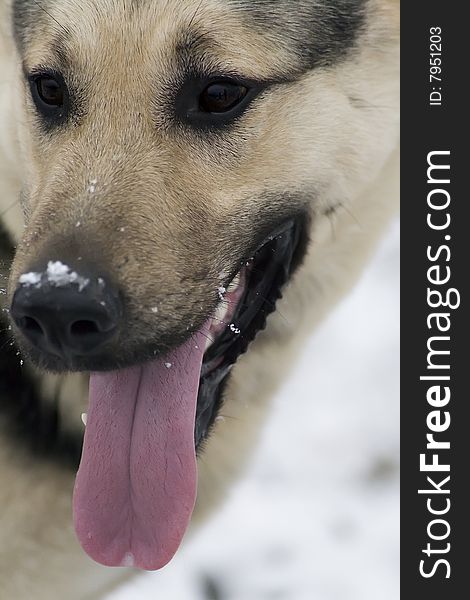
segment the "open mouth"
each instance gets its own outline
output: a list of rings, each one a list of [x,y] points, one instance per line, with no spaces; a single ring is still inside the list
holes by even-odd
[[[91,373],[88,413],[81,462],[76,481],[73,501],[75,530],[85,551],[96,561],[109,566],[132,566],[148,570],[159,569],[169,562],[178,548],[187,528],[195,505],[197,486],[196,452],[207,437],[223,402],[223,392],[231,368],[260,330],[265,327],[267,317],[274,309],[283,288],[301,257],[305,235],[305,218],[296,218],[289,221],[270,235],[249,260],[243,261],[242,269],[227,288],[219,288],[220,304],[212,319],[188,340],[165,356],[144,364],[109,372]]]
[[[223,391],[231,369],[259,332],[265,328],[268,315],[275,311],[276,303],[282,296],[282,289],[289,279],[297,263],[299,247],[304,233],[300,219],[292,219],[269,236],[245,265],[228,288],[220,288],[222,311],[218,310],[209,335],[215,334],[215,339],[205,352],[201,369],[195,425],[195,441],[197,449],[207,436],[217,416],[222,403]]]

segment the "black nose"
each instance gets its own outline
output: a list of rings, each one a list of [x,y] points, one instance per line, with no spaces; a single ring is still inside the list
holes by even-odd
[[[100,278],[77,276],[77,281],[50,281],[45,273],[30,273],[20,279],[20,285],[15,292],[11,308],[11,316],[22,334],[38,349],[65,359],[92,354],[115,336],[121,310],[119,295],[115,289]]]

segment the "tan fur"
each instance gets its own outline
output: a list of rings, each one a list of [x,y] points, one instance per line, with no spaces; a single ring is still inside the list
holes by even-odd
[[[188,318],[199,303],[208,303],[215,288],[217,275],[226,265],[227,246],[220,247],[214,232],[221,232],[229,244],[235,233],[242,244],[245,236],[237,215],[262,215],[269,207],[250,205],[264,193],[315,189],[311,241],[306,261],[295,275],[268,327],[236,365],[222,414],[230,418],[218,423],[201,459],[198,503],[194,521],[199,522],[222,499],[227,487],[248,460],[273,393],[286,374],[304,339],[355,281],[397,206],[398,40],[398,2],[377,0],[370,3],[369,26],[358,51],[334,69],[313,71],[299,81],[269,93],[247,119],[251,133],[241,156],[225,158],[222,150],[167,131],[150,99],[164,93],[165,78],[174,69],[173,53],[178,34],[192,20],[219,41],[208,60],[243,69],[247,76],[270,77],[290,66],[289,49],[268,33],[256,36],[236,19],[222,0],[153,2],[130,18],[122,0],[62,0],[52,5],[53,17],[70,26],[69,46],[77,73],[89,82],[90,112],[79,132],[72,130],[51,142],[37,132],[32,111],[19,84],[19,63],[6,30],[0,36],[0,149],[1,215],[19,245],[11,281],[14,287],[19,274],[28,268],[33,257],[59,251],[71,241],[86,258],[100,256],[109,269],[133,294],[135,315],[145,314],[145,328],[161,328],[162,314],[167,319],[166,331],[177,325],[171,318],[177,306],[180,319]],[[74,477],[58,468],[21,453],[5,438],[0,437],[0,588],[7,599],[97,598],[123,575],[93,564],[80,549],[71,528],[70,497]],[[82,376],[38,376],[38,386],[60,388],[66,427],[81,427],[79,416],[86,406],[86,379]],[[51,33],[46,33],[28,44],[27,65],[47,63]],[[22,186],[26,193],[26,231],[23,235],[20,207],[10,208]],[[181,292],[181,278],[187,278],[193,299],[190,303]],[[205,219],[207,231],[195,233],[191,227],[193,219]],[[193,275],[205,268],[210,276],[202,282]],[[84,10],[90,15],[88,28],[78,14]],[[159,322],[149,309],[158,302]],[[7,21],[4,7],[0,11],[2,28]],[[122,22],[127,50],[122,51]],[[97,180],[96,190],[90,192],[90,181]],[[123,255],[130,257],[125,266],[119,262]],[[128,56],[138,57],[129,69]],[[296,95],[295,111],[289,100]]]

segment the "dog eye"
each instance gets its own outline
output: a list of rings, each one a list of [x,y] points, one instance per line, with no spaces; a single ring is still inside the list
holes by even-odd
[[[46,72],[32,72],[28,77],[31,95],[37,110],[43,120],[43,124],[48,127],[54,127],[62,123],[67,119],[70,102],[68,90],[62,75],[58,73],[45,71]]]
[[[65,92],[64,87],[57,79],[49,76],[40,76],[35,79],[35,85],[39,99],[45,104],[51,107],[62,107],[64,103]]]
[[[232,82],[215,82],[208,86],[202,93],[200,97],[200,109],[205,112],[218,114],[228,112],[234,108],[246,97],[248,90],[245,86]]]
[[[204,76],[197,73],[190,73],[178,88],[172,99],[174,113],[179,122],[189,126],[195,130],[203,130],[213,132],[229,129],[245,112],[253,101],[258,97],[267,86],[268,83],[231,75],[221,75]]]

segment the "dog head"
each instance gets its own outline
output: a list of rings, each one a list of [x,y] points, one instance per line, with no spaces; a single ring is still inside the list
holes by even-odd
[[[387,3],[373,0],[261,1],[221,0],[161,1],[91,0],[15,0],[13,12],[19,59],[18,121],[24,168],[22,199],[26,228],[14,261],[9,288],[13,321],[22,349],[40,366],[54,370],[105,371],[96,377],[91,390],[102,406],[117,399],[120,386],[131,396],[160,385],[196,388],[196,445],[204,438],[215,416],[218,399],[229,369],[261,327],[306,249],[309,222],[353,200],[382,165],[395,141],[395,118],[389,115],[390,90],[386,80],[393,68],[390,53],[396,29]],[[182,486],[174,477],[169,483],[184,500],[161,555],[151,560],[141,517],[138,548],[126,553],[122,544],[96,542],[95,538],[114,538],[113,526],[96,525],[110,519],[91,510],[87,498],[79,500],[78,530],[88,551],[106,564],[124,564],[130,560],[149,568],[165,563],[184,531],[193,483],[186,475]],[[89,468],[77,494],[99,482],[98,473]],[[149,523],[157,519],[147,500],[141,500]],[[170,394],[162,404],[175,407],[175,398]],[[189,430],[192,420],[183,417],[184,402],[180,419]],[[150,361],[159,361],[158,367],[140,367]],[[167,517],[168,502],[159,498]]]

